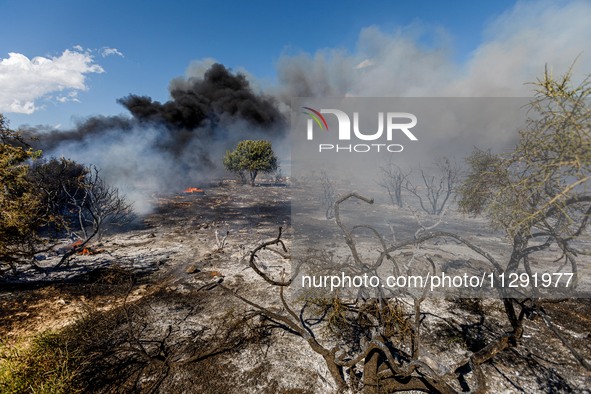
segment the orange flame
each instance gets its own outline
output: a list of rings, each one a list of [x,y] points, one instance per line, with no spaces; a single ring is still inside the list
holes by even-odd
[[[87,247],[82,250],[78,252],[78,255],[82,255],[87,256],[98,254],[103,252],[103,250],[94,249],[89,247]]]
[[[186,193],[201,193],[205,192],[201,189],[194,187],[190,187],[186,189],[183,191]]]

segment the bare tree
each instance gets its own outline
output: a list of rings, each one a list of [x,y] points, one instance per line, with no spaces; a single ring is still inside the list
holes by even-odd
[[[334,205],[336,198],[336,186],[335,181],[330,178],[326,171],[322,170],[320,174],[320,182],[323,194],[322,197],[322,205],[325,210],[325,215],[326,219],[330,219],[334,218]]]
[[[460,169],[456,162],[445,157],[433,163],[437,173],[431,175],[427,174],[424,169],[420,169],[421,186],[419,186],[407,178],[404,188],[412,194],[417,197],[422,209],[429,214],[435,215],[439,215],[443,213],[456,187],[460,180]]]
[[[280,278],[273,278],[258,267],[258,257],[261,251],[275,245],[281,248],[278,252],[283,258],[291,259],[282,240],[281,228],[276,239],[261,244],[251,252],[249,265],[265,281],[277,287],[283,311],[277,312],[238,294],[223,285],[217,285],[262,313],[279,327],[306,340],[310,347],[323,358],[339,390],[352,389],[357,390],[362,389],[366,392],[416,390],[449,393],[456,392],[451,383],[458,378],[455,374],[446,375],[436,370],[421,358],[421,326],[424,316],[420,306],[425,298],[425,292],[417,296],[402,293],[413,300],[410,313],[404,299],[382,292],[375,298],[360,297],[343,298],[336,295],[326,298],[310,297],[297,307],[289,304],[284,295],[284,288],[290,285],[301,269],[297,265],[289,278],[283,273]],[[475,251],[479,249],[455,234],[437,233],[424,235],[414,240],[405,242],[386,248],[385,242],[371,226],[356,226],[349,228],[343,224],[338,206],[352,197],[372,205],[374,201],[352,192],[338,199],[335,204],[335,218],[344,235],[352,256],[349,266],[361,273],[373,273],[387,261],[399,272],[399,268],[390,255],[394,252],[436,237],[453,237]],[[363,227],[372,230],[384,248],[377,260],[370,262],[361,259],[353,232]],[[453,367],[455,371],[465,370],[472,360],[461,360]],[[326,339],[322,334],[327,328],[333,338]],[[425,260],[426,264],[435,269],[431,261]],[[484,362],[488,358],[479,355]]]
[[[408,180],[410,174],[410,170],[405,171],[400,167],[390,162],[387,165],[380,167],[381,177],[378,183],[381,186],[388,192],[392,204],[401,208],[403,207],[403,200],[402,191]]]
[[[131,218],[132,212],[131,204],[127,203],[124,197],[120,196],[118,189],[107,184],[99,174],[99,170],[94,166],[88,169],[88,172],[84,178],[74,190],[63,189],[68,197],[68,203],[77,218],[77,231],[72,231],[81,241],[73,248],[64,254],[57,266],[59,266],[66,262],[71,256],[80,251],[96,236],[100,236],[102,231],[109,225],[122,225],[128,223]]]

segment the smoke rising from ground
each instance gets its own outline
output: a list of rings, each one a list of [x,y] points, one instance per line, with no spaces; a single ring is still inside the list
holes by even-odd
[[[490,22],[483,32],[483,42],[463,59],[454,58],[453,38],[440,29],[426,26],[412,25],[389,33],[376,27],[367,27],[360,32],[356,48],[352,51],[328,48],[312,53],[287,54],[279,58],[277,73],[279,82],[274,94],[287,104],[294,97],[328,98],[333,97],[413,97],[418,98],[447,97],[532,97],[535,88],[530,83],[543,77],[546,64],[556,77],[572,68],[574,84],[580,83],[591,71],[591,54],[587,40],[591,35],[591,3],[587,1],[556,2],[542,1],[537,2],[518,2],[514,7]],[[505,127],[494,130],[479,125],[476,119],[463,120],[467,129],[468,123],[473,129],[468,136],[466,130],[450,134],[452,127],[443,135],[442,129],[429,131],[447,140],[477,141],[476,146],[485,149],[509,149],[517,139],[516,129],[508,121]],[[425,149],[423,157],[415,157],[429,164],[439,153]],[[454,152],[460,160],[471,152],[459,149]],[[427,133],[423,133],[418,139],[424,141]]]
[[[130,95],[118,101],[140,122],[151,122],[164,125],[173,129],[193,129],[204,126],[208,123],[215,127],[220,123],[242,120],[264,129],[276,127],[284,121],[271,98],[255,94],[251,89],[249,83],[243,75],[230,73],[223,65],[215,63],[205,73],[202,79],[193,77],[172,80],[170,90],[171,100],[163,104],[153,101],[149,97]]]
[[[587,1],[557,2],[541,1],[537,2],[519,2],[512,8],[494,20],[483,30],[483,42],[470,53],[466,60],[454,60],[453,39],[439,29],[419,26],[386,33],[375,26],[361,30],[355,52],[326,48],[313,54],[305,53],[282,56],[278,62],[279,87],[276,94],[286,100],[290,97],[334,97],[345,96],[368,97],[524,97],[532,95],[532,87],[526,84],[542,76],[546,64],[560,74],[568,70],[575,60],[574,80],[580,80],[591,71],[591,56],[587,38],[591,36],[591,3]]]
[[[526,84],[542,76],[546,63],[556,75],[564,73],[575,61],[573,79],[578,82],[591,68],[591,53],[586,52],[591,31],[591,3],[586,1],[542,2],[518,2],[514,7],[495,19],[484,29],[482,43],[463,60],[454,59],[453,39],[440,30],[417,27],[387,33],[374,26],[361,30],[355,51],[325,48],[313,54],[304,53],[281,56],[277,63],[277,83],[258,94],[251,86],[258,86],[251,76],[233,73],[211,58],[191,64],[185,77],[174,79],[170,84],[170,101],[161,103],[144,96],[131,94],[118,101],[131,113],[131,117],[94,117],[80,123],[74,130],[38,133],[40,147],[49,155],[63,155],[83,162],[96,164],[114,183],[143,204],[144,190],[176,190],[188,186],[199,186],[200,181],[212,175],[223,173],[219,165],[224,152],[242,139],[270,139],[282,159],[288,158],[289,148],[284,140],[292,97],[520,97],[532,95],[532,86]],[[513,129],[508,128],[487,133],[483,141],[504,146],[516,137]]]
[[[38,130],[28,131],[37,137],[35,144],[49,156],[64,156],[80,162],[96,165],[108,181],[118,187],[135,202],[136,211],[147,212],[150,206],[150,195],[155,192],[177,192],[189,186],[197,186],[206,179],[222,172],[220,164],[224,153],[243,139],[267,139],[279,143],[286,133],[287,123],[284,115],[280,113],[273,98],[253,91],[245,76],[233,73],[220,64],[214,63],[199,77],[177,78],[170,83],[170,101],[161,103],[148,97],[130,94],[118,101],[131,113],[132,117],[117,116],[111,117],[96,116],[82,121],[72,130],[42,132]]]

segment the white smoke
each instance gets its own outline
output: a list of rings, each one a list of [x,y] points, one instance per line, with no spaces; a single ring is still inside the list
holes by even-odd
[[[385,32],[376,27],[365,28],[360,33],[356,52],[350,53],[342,50],[324,49],[312,54],[285,55],[278,61],[278,77],[280,84],[276,92],[284,100],[293,97],[367,96],[372,97],[396,96],[405,97],[508,97],[532,95],[532,87],[526,84],[542,76],[546,64],[558,74],[566,72],[576,59],[574,70],[575,81],[591,71],[591,53],[585,52],[589,47],[588,40],[591,35],[591,1],[559,2],[542,1],[537,2],[520,2],[490,23],[483,32],[484,40],[468,57],[467,61],[460,63],[453,59],[453,41],[444,31],[422,32],[433,36],[430,41],[440,43],[435,46],[424,46],[417,28]]]
[[[160,149],[169,142],[170,134],[161,127],[136,127],[131,130],[110,129],[99,135],[93,135],[86,139],[61,143],[55,150],[47,152],[48,156],[58,157],[63,156],[88,166],[92,165],[98,168],[103,179],[110,185],[117,188],[133,206],[134,211],[140,215],[150,213],[157,204],[159,197],[178,194],[188,187],[206,188],[206,183],[217,177],[227,176],[222,164],[223,157],[227,149],[232,148],[246,135],[252,139],[269,139],[268,133],[241,121],[234,121],[220,126],[224,130],[216,129],[218,137],[208,139],[206,143],[198,139],[188,139],[187,144],[181,152]],[[195,133],[211,134],[212,130],[202,128],[191,131]],[[280,136],[273,139],[274,146],[281,147]],[[211,158],[211,162],[203,162],[207,158]]]
[[[453,59],[453,38],[443,31],[421,31],[419,27],[388,32],[375,27],[367,27],[360,32],[356,50],[351,52],[341,49],[324,49],[316,52],[280,56],[277,66],[277,84],[257,83],[256,78],[246,73],[256,93],[260,90],[277,98],[285,115],[289,116],[291,100],[295,97],[519,97],[531,95],[532,87],[526,84],[542,76],[546,64],[557,74],[564,73],[574,63],[574,80],[581,80],[591,69],[591,53],[585,52],[591,32],[591,1],[557,2],[536,2],[520,2],[490,23],[483,32],[484,40],[463,62]],[[109,181],[126,193],[139,213],[148,212],[153,202],[151,194],[155,192],[179,192],[179,186],[198,186],[212,175],[211,167],[205,166],[196,159],[204,149],[220,171],[216,175],[224,174],[221,162],[224,152],[241,139],[270,139],[269,135],[251,128],[235,119],[231,123],[221,124],[214,134],[219,137],[205,141],[194,139],[193,146],[187,146],[179,154],[156,147],[166,143],[167,134],[156,127],[129,131],[112,130],[90,140],[61,144],[53,154],[66,156],[78,161],[97,165]],[[184,77],[171,81],[170,89],[187,89],[193,79],[201,79],[216,61],[210,58],[190,64]],[[289,157],[289,144],[283,142],[281,132],[273,135],[274,148],[284,160]],[[515,136],[487,132],[487,144],[493,138],[505,143]],[[423,34],[430,34],[428,42],[436,44],[424,45]],[[206,133],[212,130],[193,130]]]

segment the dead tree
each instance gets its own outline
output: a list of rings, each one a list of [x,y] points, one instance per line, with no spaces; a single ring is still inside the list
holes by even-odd
[[[385,166],[381,167],[380,166],[381,178],[378,184],[387,191],[391,201],[394,206],[403,207],[403,199],[402,192],[407,182],[410,175],[410,170],[405,171],[400,167],[392,163],[390,163]]]
[[[420,185],[413,183],[410,179],[406,179],[404,186],[405,189],[417,198],[423,211],[429,214],[436,215],[441,215],[444,211],[451,198],[460,179],[459,177],[460,171],[459,166],[448,158],[444,157],[433,164],[436,169],[435,174],[431,175],[427,174],[424,169],[420,168]]]
[[[87,244],[94,238],[100,235],[108,225],[124,225],[130,221],[133,209],[119,193],[118,189],[107,184],[99,174],[99,170],[95,167],[90,167],[86,175],[75,190],[64,190],[68,197],[68,204],[72,212],[76,214],[77,222],[76,229],[71,230],[81,241],[64,255],[56,267],[62,266],[73,255],[84,249]]]
[[[409,314],[403,300],[383,292],[373,299],[358,298],[344,298],[337,296],[321,299],[309,298],[296,308],[288,303],[284,292],[298,274],[299,266],[291,273],[291,278],[273,278],[258,267],[258,255],[264,249],[277,245],[282,249],[276,252],[289,259],[280,228],[278,237],[260,245],[251,252],[249,265],[265,281],[277,287],[283,311],[277,312],[238,294],[222,284],[217,285],[257,310],[279,327],[306,340],[310,347],[323,358],[339,390],[352,389],[362,389],[367,392],[418,390],[428,392],[452,393],[456,391],[451,382],[458,379],[453,373],[448,376],[436,371],[420,358],[421,341],[420,336],[422,317],[421,305],[426,294],[412,297],[413,311]],[[374,201],[351,192],[335,202],[335,218],[344,235],[352,257],[350,265],[361,272],[373,272],[387,261],[397,266],[390,255],[396,251],[433,238],[451,236],[478,252],[478,248],[454,234],[440,233],[426,234],[415,240],[386,248],[385,242],[371,226],[355,226],[349,229],[342,223],[339,205],[352,197],[370,204]],[[366,262],[360,257],[353,232],[363,227],[375,233],[384,249],[376,261]],[[470,364],[473,360],[460,360],[453,370],[458,370]],[[326,327],[334,337],[328,340],[320,334]],[[488,360],[485,356],[478,355],[478,360]],[[477,386],[484,384],[477,378]]]
[[[394,292],[378,289],[374,296],[343,297],[336,294],[329,297],[310,296],[296,306],[289,303],[285,296],[285,288],[290,285],[298,274],[301,266],[297,265],[289,278],[285,273],[275,279],[258,267],[260,251],[279,245],[280,250],[271,249],[286,259],[290,259],[280,230],[277,238],[260,245],[251,252],[249,266],[266,282],[278,288],[278,298],[284,310],[277,311],[240,295],[224,285],[219,286],[261,313],[278,327],[304,339],[312,349],[323,358],[339,390],[353,389],[371,393],[416,390],[425,392],[454,393],[467,387],[476,393],[486,392],[487,382],[481,366],[505,350],[518,346],[525,329],[524,322],[536,316],[544,316],[542,304],[530,298],[518,298],[502,289],[497,289],[499,299],[505,307],[505,316],[511,328],[509,332],[500,332],[482,348],[454,361],[448,365],[443,365],[424,354],[421,330],[427,315],[422,305],[426,295],[426,288],[418,294],[405,291]],[[411,274],[418,272],[420,263],[429,270],[431,275],[436,275],[438,269],[430,257],[422,261],[414,254],[404,267],[398,264],[395,254],[438,239],[452,239],[479,255],[490,264],[491,272],[498,276],[509,271],[510,259],[504,265],[490,254],[464,237],[457,234],[441,231],[420,231],[414,239],[387,246],[376,230],[367,225],[357,225],[349,228],[343,224],[339,207],[344,201],[354,198],[372,205],[373,200],[351,192],[335,202],[335,220],[342,231],[351,254],[346,265],[359,274],[366,273],[377,274],[377,269],[389,266],[393,272]],[[383,249],[375,260],[362,259],[354,232],[363,228],[372,231]],[[586,368],[590,363],[575,351],[572,355]],[[562,343],[569,343],[561,336]],[[557,326],[548,326],[555,330]],[[314,256],[320,261],[322,257]]]
[[[336,198],[336,187],[335,183],[323,169],[320,175],[320,182],[323,194],[322,197],[322,205],[325,210],[325,215],[326,219],[330,219],[334,218],[334,205]]]

